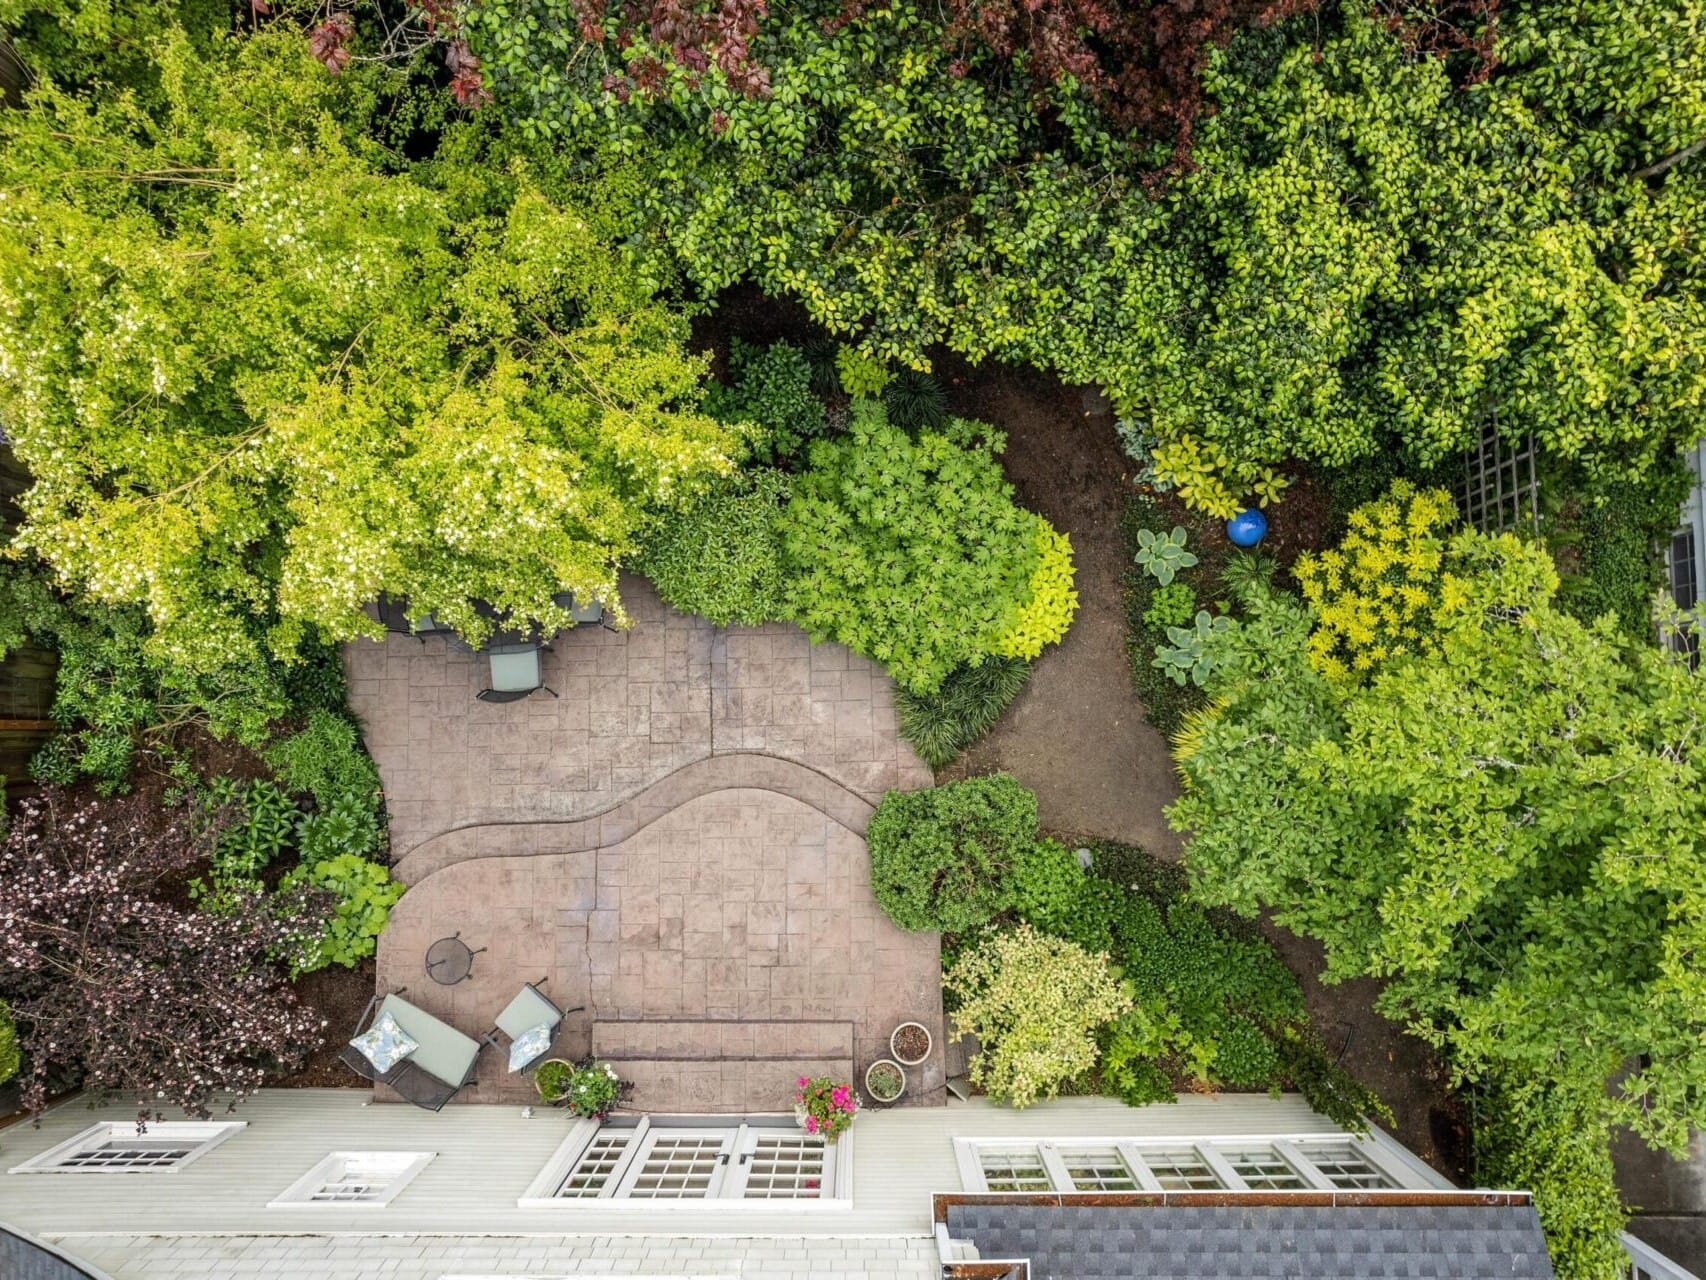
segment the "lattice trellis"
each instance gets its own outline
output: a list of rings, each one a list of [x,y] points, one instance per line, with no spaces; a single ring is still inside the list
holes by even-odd
[[[1484,533],[1494,533],[1526,527],[1530,532],[1539,533],[1538,484],[1535,461],[1536,453],[1532,435],[1512,443],[1499,434],[1496,420],[1487,421],[1478,445],[1464,452],[1464,477],[1455,494],[1460,510],[1466,520]]]

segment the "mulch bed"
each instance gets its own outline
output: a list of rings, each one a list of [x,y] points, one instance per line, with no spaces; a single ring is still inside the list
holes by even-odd
[[[302,1002],[327,1018],[325,1041],[300,1071],[270,1083],[274,1087],[314,1088],[333,1087],[370,1088],[337,1058],[338,1053],[355,1033],[358,1021],[375,992],[375,961],[371,957],[353,970],[335,966],[302,976],[292,988]]]

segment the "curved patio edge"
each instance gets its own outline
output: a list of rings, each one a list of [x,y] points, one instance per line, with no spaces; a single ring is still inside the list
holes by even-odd
[[[720,791],[741,789],[774,791],[811,807],[861,837],[875,806],[829,776],[793,760],[752,752],[716,754],[687,764],[603,811],[575,819],[543,818],[469,825],[436,834],[409,851],[392,867],[395,878],[411,886],[449,865],[480,858],[549,855],[591,851],[621,843],[688,801]]]

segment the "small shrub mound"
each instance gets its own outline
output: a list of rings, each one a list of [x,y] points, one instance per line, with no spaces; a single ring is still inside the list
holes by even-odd
[[[683,508],[665,515],[645,542],[635,567],[651,581],[665,602],[682,612],[703,615],[718,625],[755,625],[787,617],[780,541],[776,529],[777,517],[789,498],[789,478],[776,470],[758,469],[719,486]]]
[[[911,930],[968,931],[1008,908],[1018,868],[1034,848],[1038,814],[1034,795],[1010,777],[995,774],[913,792],[888,792],[871,818],[866,835],[872,863],[873,890],[881,907],[898,926]]]
[[[993,933],[961,953],[943,978],[944,988],[957,1003],[952,1016],[957,1033],[976,1036],[981,1047],[970,1063],[970,1076],[991,1098],[1019,1108],[1057,1094],[1065,1083],[1089,1072],[1097,1064],[1097,1030],[1132,1007],[1129,992],[1120,982],[1105,956],[1022,925],[1012,930]]]
[[[1293,566],[1293,573],[1317,620],[1309,645],[1309,662],[1319,673],[1339,683],[1360,683],[1384,661],[1431,649],[1437,619],[1455,605],[1457,589],[1445,569],[1447,531],[1458,517],[1452,497],[1445,489],[1418,490],[1407,481],[1397,480],[1383,497],[1349,513],[1349,530],[1338,546],[1317,555],[1304,552]]]
[[[752,456],[763,462],[774,462],[794,455],[809,438],[822,435],[828,427],[824,405],[814,392],[812,363],[804,351],[782,340],[763,348],[734,338],[729,361],[730,385],[714,384],[707,393],[706,410],[724,422],[749,422],[760,429],[751,443]]]
[[[916,694],[901,687],[896,692],[899,731],[927,764],[938,769],[955,758],[964,749],[989,731],[1029,679],[1030,663],[1018,658],[990,658],[978,665],[956,668],[933,694]]]

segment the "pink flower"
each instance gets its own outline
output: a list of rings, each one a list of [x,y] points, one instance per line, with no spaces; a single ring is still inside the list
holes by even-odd
[[[808,1115],[806,1119],[805,1128],[808,1133],[816,1133],[818,1129],[818,1122],[816,1117],[812,1115]]]
[[[809,1079],[805,1075],[798,1078],[797,1083],[798,1087],[804,1089],[809,1083]]]
[[[831,1094],[832,1101],[837,1107],[847,1108],[850,1101],[850,1086],[843,1085],[835,1088]]]

